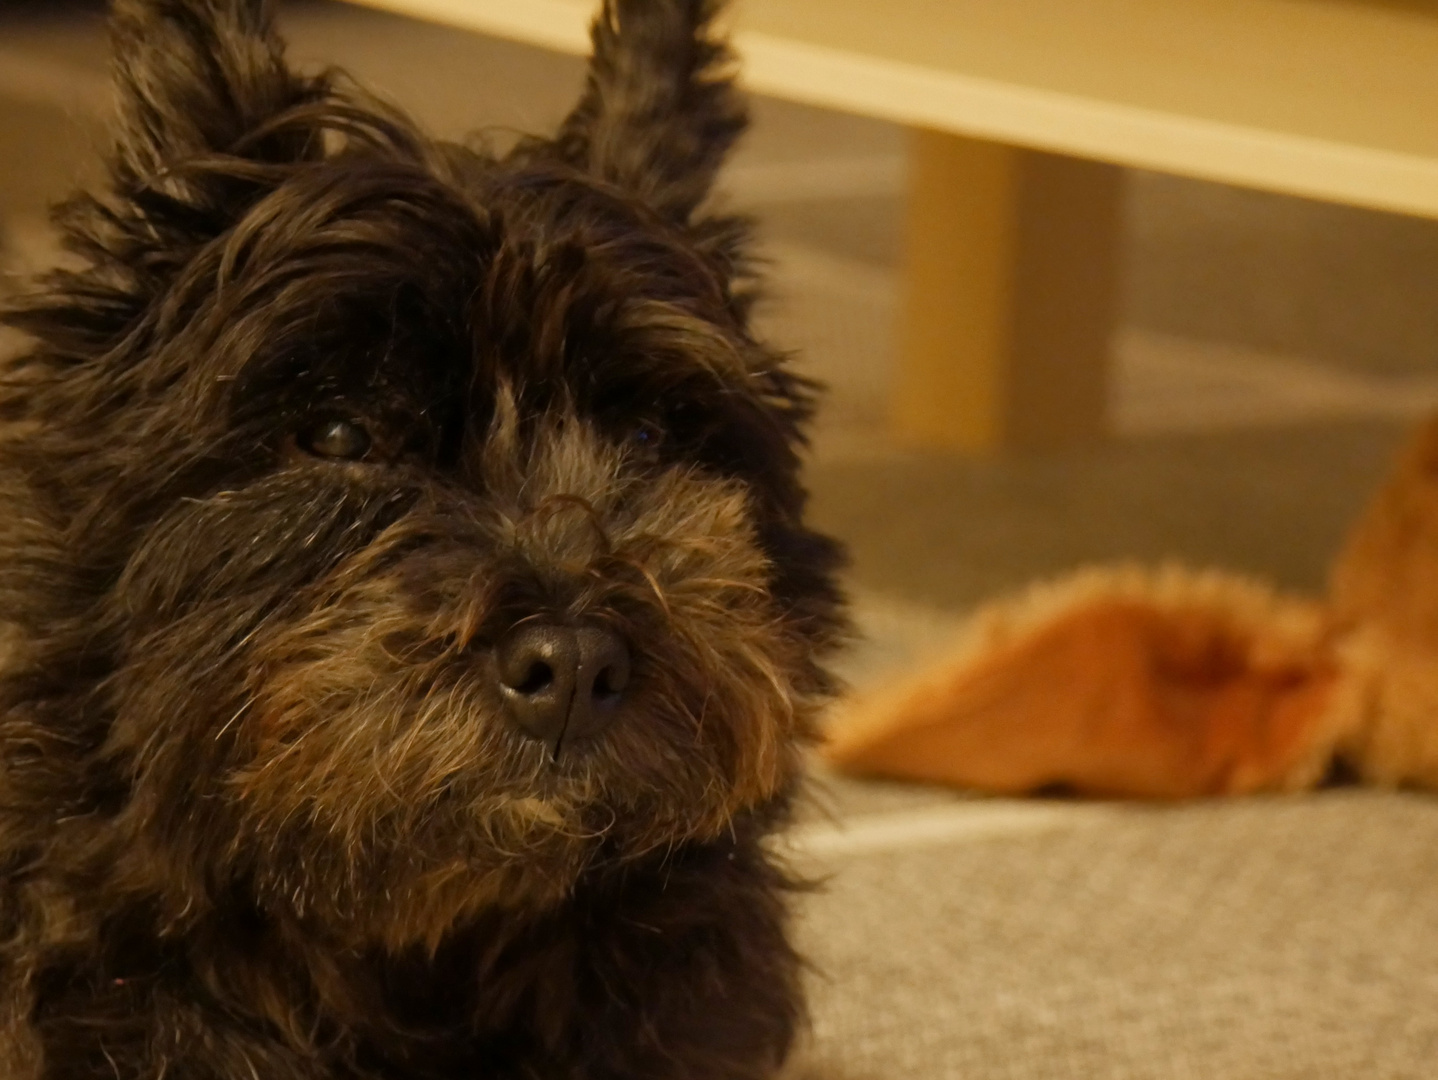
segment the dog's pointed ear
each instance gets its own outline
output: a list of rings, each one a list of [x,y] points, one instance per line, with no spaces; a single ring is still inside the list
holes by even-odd
[[[672,219],[686,221],[708,193],[725,156],[747,124],[747,107],[733,80],[734,55],[725,42],[715,36],[714,21],[723,5],[722,0],[605,0],[592,29],[593,53],[585,95],[561,129],[557,142],[560,155],[603,180],[629,190]]]
[[[284,62],[283,46],[273,27],[273,0],[116,0],[111,22],[119,116],[117,170],[134,177],[150,177],[178,161],[198,155],[235,153],[243,143],[246,157],[294,156],[297,147],[280,145],[285,140],[246,142],[274,116],[315,93],[315,83],[292,74]]]

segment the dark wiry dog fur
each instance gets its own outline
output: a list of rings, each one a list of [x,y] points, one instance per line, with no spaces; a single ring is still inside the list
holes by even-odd
[[[829,685],[817,662],[840,628],[832,545],[804,528],[796,456],[809,393],[747,329],[752,282],[742,223],[701,209],[721,157],[745,125],[726,48],[711,36],[717,0],[608,0],[586,94],[555,140],[529,140],[505,155],[431,141],[333,76],[289,71],[260,0],[120,0],[113,19],[122,122],[106,191],[69,202],[58,219],[80,268],[53,274],[7,314],[37,345],[3,372],[0,486],[0,612],[13,628],[0,694],[0,1074],[8,1080],[317,1080],[321,1078],[758,1078],[774,1073],[803,1014],[784,917],[786,881],[761,842],[785,817],[803,741]],[[616,630],[633,651],[633,678],[616,721],[599,735],[562,749],[523,737],[500,706],[493,646],[534,617]]]

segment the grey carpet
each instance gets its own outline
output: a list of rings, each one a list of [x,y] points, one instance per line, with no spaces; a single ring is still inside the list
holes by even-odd
[[[1348,529],[1383,478],[1407,430],[1401,423],[1368,422],[1297,425],[1247,431],[1175,435],[1118,442],[1091,451],[1047,458],[970,461],[941,455],[899,454],[815,461],[807,476],[814,493],[813,516],[818,526],[847,540],[854,559],[853,581],[868,590],[935,607],[961,610],[993,595],[1088,562],[1124,560],[1155,562],[1176,558],[1197,566],[1221,566],[1266,578],[1283,587],[1318,592]]]
[[[803,903],[802,935],[813,962],[814,1043],[795,1073],[804,1080],[1318,1080],[1420,1080],[1438,1075],[1438,800],[1414,795],[1336,791],[1306,798],[1234,801],[1166,809],[1029,803],[986,824],[992,803],[963,803],[929,811],[940,835],[925,835],[923,815],[868,850],[806,858],[833,874],[825,889]],[[879,817],[849,816],[847,834],[864,833]]]

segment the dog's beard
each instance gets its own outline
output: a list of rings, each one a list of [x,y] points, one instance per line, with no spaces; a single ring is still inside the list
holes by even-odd
[[[398,948],[417,941],[432,945],[465,917],[492,906],[542,910],[567,896],[583,870],[723,835],[737,814],[770,799],[792,776],[820,687],[802,637],[777,609],[768,589],[769,567],[749,524],[748,497],[730,482],[635,460],[572,418],[523,439],[503,430],[485,443],[480,496],[415,484],[402,496],[378,496],[363,473],[340,468],[320,491],[283,476],[176,508],[132,558],[123,593],[152,603],[126,671],[113,749],[134,756],[134,794],[128,809],[167,865],[166,883],[211,892],[219,882],[244,881],[261,906],[312,919],[333,933]],[[539,611],[563,621],[603,623],[632,644],[634,680],[615,719],[598,735],[556,747],[524,736],[507,715],[495,684],[493,645],[505,629]],[[154,738],[157,717],[179,718],[187,738]],[[266,537],[255,551],[215,538]],[[307,585],[316,557],[331,565]]]

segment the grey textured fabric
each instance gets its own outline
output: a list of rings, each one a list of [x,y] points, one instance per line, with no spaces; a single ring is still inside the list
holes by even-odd
[[[803,902],[802,938],[813,963],[814,1037],[795,1073],[804,1080],[1200,1080],[1426,1079],[1438,1076],[1438,800],[1419,795],[1337,791],[1299,798],[1237,800],[1168,808],[1058,803],[957,802],[930,792],[916,810],[864,809],[800,835],[812,849],[799,863],[830,873],[826,887]]]

